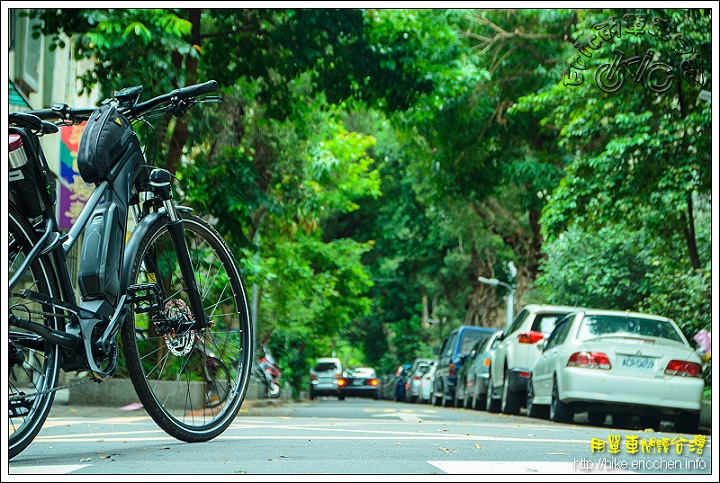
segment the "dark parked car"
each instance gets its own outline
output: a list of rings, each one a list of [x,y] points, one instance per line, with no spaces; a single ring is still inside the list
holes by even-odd
[[[385,374],[380,377],[380,395],[381,399],[388,400],[393,400],[395,395],[395,387],[396,377],[394,373],[392,374]]]
[[[456,388],[454,398],[453,406],[458,407],[466,407],[467,393],[467,377],[469,368],[474,364],[477,356],[480,352],[480,349],[490,338],[478,340],[473,346],[464,363],[461,368],[457,371]]]
[[[440,348],[438,356],[438,364],[435,373],[432,400],[432,405],[451,406],[454,402],[457,377],[458,372],[462,367],[476,342],[486,339],[494,334],[498,329],[494,328],[471,326],[464,325],[453,330],[447,337]]]
[[[405,394],[405,384],[408,376],[408,372],[412,365],[408,363],[409,364],[404,364],[398,367],[395,376],[395,386],[394,401],[400,401],[404,400]]]
[[[472,363],[468,361],[463,367],[462,371],[465,372],[464,403],[466,408],[478,410],[486,410],[488,385],[490,370],[494,360],[496,349],[500,342],[503,331],[499,330],[482,344]]]
[[[377,377],[376,372],[373,368],[365,367],[349,368],[344,371],[344,375],[338,381],[339,399],[342,400],[346,397],[362,397],[366,398],[379,399],[380,393],[379,381]]]

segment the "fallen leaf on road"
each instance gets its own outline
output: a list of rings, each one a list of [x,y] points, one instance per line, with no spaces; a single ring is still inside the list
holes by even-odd
[[[568,453],[558,452],[548,452],[545,454],[550,455],[558,455],[571,456]]]
[[[442,447],[438,447],[438,448],[440,451],[449,452],[447,453],[451,452],[455,452],[455,450],[453,450],[446,448]]]
[[[478,443],[474,443],[475,447],[475,448],[480,449],[481,447]]]
[[[85,459],[81,459],[80,462],[81,462],[91,461],[91,458],[83,458]]]

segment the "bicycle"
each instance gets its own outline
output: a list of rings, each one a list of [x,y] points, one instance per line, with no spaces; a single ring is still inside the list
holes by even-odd
[[[224,240],[208,222],[173,200],[170,172],[147,164],[134,125],[152,115],[169,114],[180,118],[197,103],[221,100],[217,97],[195,98],[218,89],[216,81],[181,88],[140,103],[142,86],[123,89],[99,107],[74,108],[58,103],[47,109],[9,114],[11,145],[8,212],[9,256],[9,458],[14,458],[33,441],[47,418],[57,390],[92,381],[102,383],[116,374],[122,352],[127,372],[143,407],[156,423],[171,436],[186,442],[206,442],[218,436],[232,423],[246,395],[254,357],[254,335],[246,289],[238,264]],[[58,132],[58,126],[77,124],[87,120],[77,157],[84,180],[95,184],[92,193],[73,226],[65,234],[60,231],[54,209],[55,195],[38,137]],[[72,277],[68,254],[84,233],[76,277]],[[87,371],[91,377],[60,386],[60,369],[66,372]],[[215,380],[215,398],[208,389],[207,380]],[[130,218],[136,223],[126,238]],[[31,363],[34,380],[25,375]]]

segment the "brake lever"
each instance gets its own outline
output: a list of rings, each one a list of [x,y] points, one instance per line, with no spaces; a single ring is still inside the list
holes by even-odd
[[[201,99],[196,100],[196,102],[222,102],[223,98],[219,96],[208,96]]]
[[[173,98],[173,103],[170,108],[169,111],[173,116],[178,117],[182,117],[186,114],[188,109],[194,105],[194,103],[191,104],[189,101],[195,101],[192,99],[180,100],[176,98]]]

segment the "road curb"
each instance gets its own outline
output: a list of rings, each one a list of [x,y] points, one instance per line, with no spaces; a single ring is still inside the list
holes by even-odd
[[[122,378],[112,378],[101,383],[90,382],[74,386],[58,392],[56,396],[56,403],[80,406],[113,407],[118,408],[140,403],[131,380]],[[264,389],[262,385],[251,379],[243,404],[252,404],[256,406],[262,401],[268,401],[264,396]],[[279,399],[288,399],[285,395],[290,391],[283,388]],[[69,379],[67,383],[73,383],[80,379]]]
[[[101,383],[88,383],[75,386],[58,392],[56,396],[56,404],[67,404],[77,406],[88,406],[111,407],[119,408],[139,402],[132,383],[129,379],[113,378]],[[252,379],[242,406],[257,406],[265,403],[272,404],[277,401],[286,401],[290,399],[290,388],[283,388],[279,399],[269,399],[264,397],[263,386]],[[710,401],[703,401],[701,408],[699,425],[701,429],[712,430],[712,410]],[[67,382],[74,382],[78,379],[72,379]]]

